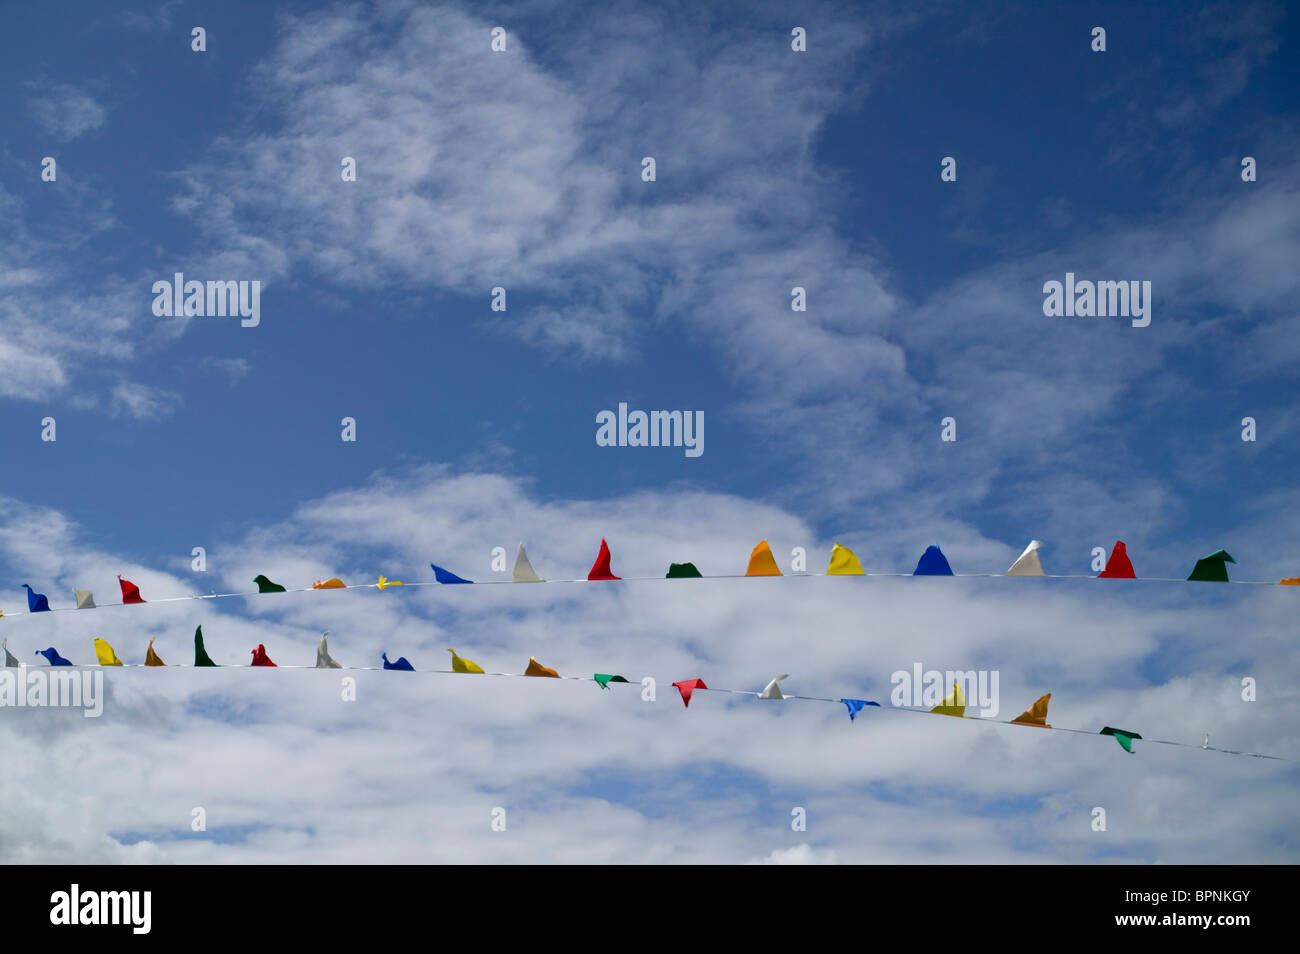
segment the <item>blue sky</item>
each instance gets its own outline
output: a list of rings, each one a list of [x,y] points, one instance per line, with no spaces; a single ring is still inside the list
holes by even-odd
[[[430,559],[484,579],[491,549],[525,540],[542,576],[580,576],[606,535],[623,576],[661,574],[669,560],[694,559],[705,573],[742,573],[750,546],[767,536],[781,561],[802,545],[815,572],[835,539],[854,547],[869,570],[909,571],[927,543],[940,542],[958,572],[999,572],[1035,537],[1048,572],[1088,574],[1092,548],[1126,539],[1139,576],[1185,577],[1196,557],[1225,546],[1244,580],[1300,575],[1296,394],[1300,241],[1295,14],[1283,5],[769,4],[724,6],[607,4],[212,4],[172,2],[124,7],[69,3],[7,10],[0,83],[9,91],[0,129],[0,426],[9,464],[0,471],[0,609],[22,606],[24,581],[67,603],[74,585],[111,595],[120,571],[160,596],[243,588],[257,571],[296,586],[326,575],[427,579]],[[1126,591],[993,580],[944,592],[831,590],[814,614],[795,585],[757,601],[720,582],[673,603],[662,594],[410,595],[350,594],[338,620],[301,598],[220,608],[236,663],[235,633],[307,658],[321,627],[359,665],[383,647],[429,669],[452,634],[525,657],[541,644],[580,669],[613,655],[630,669],[718,666],[724,683],[767,679],[803,651],[820,695],[879,685],[918,656],[911,633],[930,632],[953,661],[1001,667],[1021,707],[1056,684],[1078,693],[1077,725],[1123,698],[1141,714],[1227,691],[1243,672],[1299,675],[1285,648],[1296,633],[1293,593],[1246,587]],[[727,726],[817,732],[801,712],[728,723],[719,704],[716,721],[685,749],[644,740],[644,717],[625,714],[609,744],[654,747],[654,766],[704,765],[729,781],[648,807],[615,777],[604,790],[574,753],[571,776],[487,776],[506,790],[539,785],[558,832],[596,790],[612,814],[671,842],[664,806],[728,804],[734,791],[785,789],[727,746]],[[262,281],[261,323],[154,317],[151,284],[179,270],[189,278]],[[1065,275],[1153,282],[1153,322],[1044,317],[1042,284]],[[634,408],[703,410],[706,452],[597,447],[595,413],[623,402]],[[888,786],[865,765],[855,780],[804,778],[845,823],[787,860],[896,857],[859,837],[838,785]],[[111,625],[133,653],[152,635],[193,632],[184,603],[129,626],[119,610],[61,624],[70,646]],[[1273,801],[1236,860],[1295,859],[1294,831],[1281,813],[1295,777],[1271,774]],[[1256,744],[1295,753],[1297,696],[1279,685],[1279,720],[1214,711]],[[986,859],[1088,859],[1046,828],[979,842]],[[1001,748],[972,767],[970,802],[1001,818],[1026,804],[999,788]],[[240,697],[184,709],[195,684],[178,679],[168,686],[178,722],[263,709]],[[757,856],[746,806],[730,829],[709,816],[717,859]],[[1216,850],[1148,832],[1125,858],[1194,857]],[[1024,784],[1049,804],[1076,783],[1065,764]],[[1205,787],[1204,760],[1161,762],[1177,787]],[[469,710],[464,730],[491,745],[503,730],[488,710]],[[147,857],[149,818],[131,820],[121,857]],[[925,820],[958,837],[972,818],[939,804]],[[124,720],[161,705],[139,683],[125,690]],[[928,769],[899,763],[900,786],[925,785]],[[10,643],[54,638],[26,620]],[[208,548],[209,572],[190,572],[190,549]],[[358,181],[340,181],[340,157],[357,158]],[[807,288],[808,312],[790,311],[792,286]],[[808,51],[790,51],[791,27],[807,28]],[[957,182],[940,181],[941,157],[957,158]],[[39,440],[44,416],[57,418],[58,442]],[[1241,181],[1241,157],[1257,159],[1258,182]],[[495,25],[509,31],[504,54],[488,48]],[[190,50],[191,27],[207,29],[207,52]],[[640,180],[642,156],[656,157],[657,182]],[[342,417],[357,419],[358,441],[340,441]],[[42,157],[57,159],[57,182],[40,181]],[[508,311],[489,310],[495,285],[507,288]],[[945,416],[957,418],[957,442],[939,441]],[[1258,441],[1240,440],[1244,416],[1257,419]],[[313,849],[269,842],[262,857]],[[1089,49],[1096,25],[1107,29],[1107,52]],[[870,811],[888,827],[888,793]],[[337,818],[307,822],[317,841]],[[1140,794],[1116,777],[1116,800]],[[286,768],[284,798],[303,781]]]

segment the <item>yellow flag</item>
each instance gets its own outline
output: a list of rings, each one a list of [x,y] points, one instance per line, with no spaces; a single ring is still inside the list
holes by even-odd
[[[525,676],[553,677],[558,678],[559,674],[553,669],[544,666],[537,662],[535,658],[530,656],[530,661],[525,672]]]
[[[148,645],[145,666],[165,666],[165,664],[155,652],[153,648],[154,638],[151,638]]]
[[[378,580],[377,587],[381,590],[389,586],[398,586],[405,584],[401,581],[390,581],[381,575]]]
[[[833,546],[830,562],[825,575],[865,575],[864,570],[854,552],[836,542]]]
[[[452,656],[452,668],[454,672],[483,674],[485,671],[476,663],[470,660],[459,657],[454,650],[449,648],[448,650]]]
[[[1046,721],[1048,706],[1052,693],[1047,693],[1034,702],[1031,707],[1011,722],[1015,724],[1032,725],[1041,727],[1052,728]]]
[[[747,570],[745,576],[782,576],[781,572],[778,567],[767,540],[762,540],[752,551]]]
[[[122,661],[117,657],[112,646],[101,638],[94,638],[94,645],[99,664],[102,666],[123,666]]]
[[[954,683],[953,691],[943,699],[939,705],[929,711],[933,713],[957,717],[964,717],[965,700],[963,691],[959,683]]]

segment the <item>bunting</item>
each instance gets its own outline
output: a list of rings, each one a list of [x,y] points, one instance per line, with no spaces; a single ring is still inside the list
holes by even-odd
[[[1102,572],[1098,575],[1098,579],[1137,579],[1136,574],[1127,554],[1126,544],[1122,541],[1116,541],[1114,548]]]
[[[773,678],[758,695],[759,700],[779,700],[785,698],[778,684],[782,681],[789,678],[789,674],[782,674]]]
[[[151,667],[158,667],[166,665],[155,652],[153,648],[154,638],[150,638],[147,650],[145,665]]]
[[[929,711],[932,713],[956,717],[964,718],[965,700],[964,693],[959,683],[954,683],[952,692],[943,699],[940,704]]]
[[[462,578],[451,572],[435,564],[431,563],[430,565],[434,572],[436,581],[441,584],[469,584],[474,581]]]
[[[97,659],[100,665],[105,666],[123,666],[122,662],[116,655],[111,645],[101,638],[95,638],[93,642]]]
[[[546,582],[536,574],[529,560],[522,542],[518,546],[516,558],[512,573],[512,581],[516,583],[537,582]]]
[[[830,561],[826,571],[826,575],[866,575],[858,558],[853,551],[837,542],[833,546]]]
[[[96,608],[93,598],[93,593],[90,591],[74,589],[74,596],[77,609],[92,609]]]
[[[930,545],[922,555],[913,573],[914,576],[953,576],[953,572],[945,556],[937,545]]]
[[[482,674],[485,672],[483,668],[473,661],[459,657],[454,650],[449,648],[448,651],[452,656],[452,668],[454,672],[470,674]]]
[[[259,593],[282,593],[287,591],[284,586],[274,582],[269,579],[264,575],[260,574],[254,578],[253,582],[257,584]]]
[[[1132,740],[1143,738],[1139,733],[1107,726],[1101,730],[1099,734],[1112,736],[1116,738],[1117,742],[1129,753],[1133,755]]]
[[[697,689],[708,689],[701,677],[672,683],[672,685],[678,689],[685,707],[688,709],[693,692]]]
[[[124,579],[119,573],[118,578],[121,590],[123,604],[134,604],[147,602],[141,596],[140,591],[138,586],[130,581]]]
[[[751,554],[745,575],[749,577],[758,576],[778,576],[782,575],[766,539],[755,546]]]
[[[668,571],[666,575],[666,579],[696,578],[700,578],[703,576],[693,562],[686,562],[684,563],[671,563]]]
[[[1230,582],[1226,567],[1227,562],[1236,562],[1225,550],[1219,549],[1197,561],[1191,573],[1187,578],[1188,581],[1207,581]]]
[[[1043,542],[1036,540],[1031,540],[1027,547],[1007,571],[1005,575],[1009,576],[1030,577],[1043,577],[1045,574],[1037,551],[1043,546]]]
[[[4,651],[5,659],[5,666],[8,667],[16,668],[21,665],[17,659],[9,652],[7,644],[7,638],[5,638],[2,643],[2,647]]]
[[[601,689],[608,690],[610,682],[619,683],[627,683],[628,681],[625,677],[618,675],[597,673],[593,675],[593,680]]]
[[[253,658],[250,666],[271,667],[277,666],[269,657],[266,652],[264,645],[259,644],[255,650],[251,651]]]
[[[542,677],[559,678],[558,671],[542,665],[534,658],[530,656],[530,660],[523,675],[535,677]]]
[[[312,589],[325,589],[346,588],[346,584],[338,578],[331,578],[324,581],[317,581],[312,584]]]
[[[203,638],[201,626],[196,627],[194,639],[195,653],[195,660],[194,665],[197,667],[215,667],[218,665],[210,659],[206,653]]]
[[[50,666],[73,666],[71,662],[60,655],[54,647],[50,647],[44,650],[40,650],[36,651],[36,655],[44,656]]]
[[[1050,692],[1040,697],[1028,709],[1015,719],[1011,720],[1012,724],[1030,725],[1048,728],[1052,728],[1046,721],[1048,706],[1051,696]]]
[[[328,649],[327,638],[328,632],[323,633],[317,649],[317,653],[316,668],[321,668],[340,669],[344,667],[331,657]]]
[[[404,657],[400,657],[394,662],[390,662],[385,651],[382,655],[383,669],[388,670],[414,671],[414,668],[408,660]]]
[[[851,722],[855,721],[857,713],[867,706],[879,707],[879,703],[873,701],[847,698],[842,698],[839,701],[846,705]]]
[[[596,559],[587,577],[589,581],[606,580],[618,580],[621,578],[612,574],[611,563],[611,553],[606,540],[602,538]]]
[[[33,613],[45,611],[50,611],[47,597],[43,594],[36,593],[28,584],[24,583],[23,586],[27,591],[29,612]]]

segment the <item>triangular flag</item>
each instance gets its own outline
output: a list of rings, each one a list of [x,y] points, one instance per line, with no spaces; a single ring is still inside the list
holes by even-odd
[[[122,661],[117,657],[112,646],[101,638],[94,638],[94,647],[98,661],[101,666],[123,666]]]
[[[859,560],[852,550],[836,542],[833,546],[830,561],[825,575],[865,575]]]
[[[939,705],[929,711],[936,714],[958,717],[964,717],[965,700],[964,693],[959,683],[954,682],[953,691],[946,696]]]
[[[765,700],[772,699],[783,699],[784,697],[778,684],[781,681],[789,678],[789,674],[780,674],[772,679],[762,691],[758,694],[757,698]]]
[[[155,652],[153,648],[154,638],[151,638],[148,645],[145,664],[146,666],[155,667],[165,666],[165,664]]]
[[[1143,738],[1140,734],[1126,730],[1119,729],[1107,726],[1102,729],[1099,734],[1113,736],[1125,750],[1131,753],[1133,752],[1132,745],[1132,740]]]
[[[1099,574],[1097,578],[1136,579],[1136,575],[1128,556],[1125,542],[1117,541],[1103,571]]]
[[[588,575],[588,581],[603,580],[618,580],[622,578],[612,574],[611,563],[611,553],[606,540],[602,538],[597,557]]]
[[[1050,692],[1037,699],[1028,709],[1015,719],[1011,720],[1013,724],[1028,725],[1051,728],[1046,722],[1048,707],[1051,696]]]
[[[23,586],[27,591],[29,612],[51,611],[46,596],[35,592],[26,582]]]
[[[258,593],[266,593],[287,592],[285,587],[270,580],[264,575],[258,575],[253,580],[258,586]]]
[[[400,657],[394,662],[389,662],[385,652],[382,653],[383,667],[386,670],[414,671],[414,668],[405,657]]]
[[[846,705],[851,721],[855,721],[856,714],[865,706],[872,706],[879,707],[879,703],[871,701],[865,700],[842,698],[840,701]]]
[[[778,576],[782,575],[770,548],[768,541],[764,539],[759,544],[755,546],[751,554],[745,576]]]
[[[1043,546],[1042,542],[1037,540],[1031,540],[1027,547],[1006,572],[1006,576],[1033,577],[1041,577],[1045,575],[1037,550]]]
[[[546,582],[536,574],[525,551],[522,541],[518,547],[516,558],[512,573],[512,579],[514,583],[529,582]]]
[[[431,563],[431,566],[435,574],[436,581],[441,584],[466,584],[474,582],[463,578],[439,566]]]
[[[344,668],[330,656],[327,643],[327,632],[322,634],[322,638],[318,646],[316,668],[328,668],[339,669]]]
[[[146,602],[141,596],[138,586],[130,581],[123,579],[121,575],[118,575],[122,596],[122,600],[123,604],[129,604],[142,603]]]
[[[201,625],[196,628],[194,639],[195,651],[194,667],[216,667],[218,664],[211,660],[206,652],[203,639]]]
[[[401,586],[405,585],[402,581],[390,580],[380,574],[376,585],[378,589],[382,590],[389,586]]]
[[[702,575],[696,566],[691,562],[681,563],[671,563],[668,571],[666,575],[667,579],[690,578],[701,578]]]
[[[954,575],[952,570],[946,558],[937,545],[930,545],[924,552],[915,569],[913,575]]]
[[[559,678],[558,672],[537,662],[535,658],[530,656],[530,660],[524,674],[526,676],[549,677]]]
[[[7,638],[5,638],[1,644],[5,654],[5,667],[21,667],[19,661],[7,650]]]
[[[483,674],[485,671],[476,663],[470,660],[458,656],[453,649],[448,649],[452,656],[452,668],[453,672],[473,674]]]
[[[346,588],[346,585],[338,578],[331,578],[324,581],[317,581],[313,583],[312,588],[315,589],[340,588]]]
[[[71,662],[60,655],[55,648],[51,647],[45,650],[36,651],[35,654],[45,656],[50,666],[73,666]]]
[[[265,666],[274,667],[277,665],[270,660],[265,650],[264,645],[259,644],[257,648],[251,652],[253,659],[250,666]]]
[[[608,689],[609,682],[615,682],[628,683],[627,679],[620,675],[596,673],[593,677],[595,682],[603,689]]]
[[[1191,581],[1211,581],[1230,582],[1226,568],[1226,562],[1236,562],[1225,550],[1219,549],[1197,561],[1191,574],[1186,580]]]
[[[77,609],[96,608],[91,591],[74,590],[74,594]]]
[[[1285,578],[1279,581],[1279,585],[1289,585],[1300,586],[1300,577],[1294,577],[1292,578]]]
[[[697,689],[706,689],[708,688],[701,678],[679,681],[671,684],[679,689],[685,707],[689,707],[690,700],[693,692]]]

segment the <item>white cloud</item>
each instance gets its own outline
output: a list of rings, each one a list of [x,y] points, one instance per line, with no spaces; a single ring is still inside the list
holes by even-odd
[[[48,85],[42,82],[28,82],[23,85],[29,92],[28,107],[35,121],[49,135],[58,141],[65,142],[75,140],[85,133],[103,126],[107,115],[105,108],[87,93],[70,84]]]

